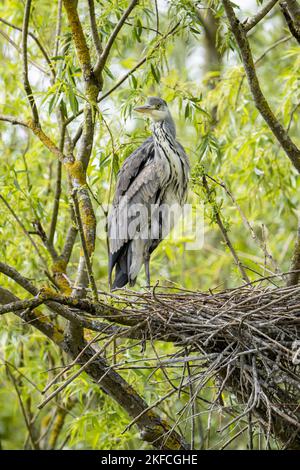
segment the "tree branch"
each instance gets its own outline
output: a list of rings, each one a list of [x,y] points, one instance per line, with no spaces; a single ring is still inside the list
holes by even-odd
[[[103,50],[100,38],[98,31],[96,22],[95,11],[94,0],[88,0],[89,11],[90,23],[93,41],[97,54],[99,60],[102,54]]]
[[[14,311],[14,314],[18,316],[21,320],[30,325],[36,328],[54,342],[55,344],[60,345],[64,342],[64,336],[62,331],[56,326],[44,315],[38,312],[38,310],[32,310],[31,308],[23,311]],[[10,303],[21,302],[20,299],[7,290],[0,286],[0,304],[3,305]],[[0,272],[4,272],[2,271],[0,265]],[[1,266],[4,263],[0,263]],[[11,267],[10,270],[14,270]]]
[[[16,49],[18,53],[22,55],[22,49],[10,38],[8,34],[7,34],[2,30],[0,30],[0,34]],[[48,75],[47,71],[36,62],[30,59],[27,60],[35,67],[43,73],[47,75]]]
[[[287,2],[280,2],[280,4],[281,10],[286,21],[288,27],[292,35],[297,41],[300,45],[300,31],[299,29],[294,22],[291,16],[289,11]]]
[[[22,31],[22,48],[23,54],[22,52],[23,60],[23,82],[25,91],[32,111],[33,119],[35,125],[39,125],[39,117],[38,112],[32,90],[31,86],[29,82],[28,73],[28,68],[27,47],[28,27],[29,23],[31,7],[31,0],[26,0]]]
[[[292,18],[295,23],[296,28],[299,30],[300,28],[300,6],[297,0],[286,0],[289,12]]]
[[[235,14],[232,6],[230,0],[222,0],[231,30],[234,35],[241,54],[242,59],[251,92],[256,106],[263,118],[285,152],[299,173],[300,173],[300,150],[291,139],[272,111],[261,89],[259,81],[256,72],[251,50],[249,44],[245,31]]]
[[[25,122],[18,119],[13,116],[0,114],[0,121],[8,122],[12,124],[13,125],[19,125],[23,127],[29,128],[28,124]]]
[[[131,2],[128,7],[123,13],[119,21],[116,25],[110,36],[104,49],[98,61],[97,62],[94,70],[96,75],[99,75],[102,71],[105,66],[108,56],[118,34],[131,12],[137,4],[139,0],[131,0]]]
[[[269,2],[258,11],[256,15],[255,15],[251,18],[246,20],[246,21],[243,25],[246,32],[248,32],[260,22],[271,10],[279,0],[269,0]]]
[[[74,206],[74,211],[77,224],[80,237],[86,265],[90,285],[92,290],[94,301],[98,301],[98,296],[97,289],[94,276],[90,259],[90,253],[89,253],[86,241],[82,223],[77,197],[77,192],[75,189],[72,194]]]

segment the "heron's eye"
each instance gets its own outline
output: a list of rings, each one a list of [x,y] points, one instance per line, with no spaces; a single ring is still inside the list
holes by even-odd
[[[161,105],[159,104],[157,104],[156,107],[156,109],[160,109]]]

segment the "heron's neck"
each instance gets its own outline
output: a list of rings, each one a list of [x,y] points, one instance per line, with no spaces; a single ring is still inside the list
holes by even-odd
[[[154,137],[154,139],[157,139],[157,136],[162,134],[162,133],[169,137],[173,138],[175,141],[176,137],[176,129],[175,124],[171,116],[169,114],[168,118],[163,121],[154,121],[152,124],[152,129]]]

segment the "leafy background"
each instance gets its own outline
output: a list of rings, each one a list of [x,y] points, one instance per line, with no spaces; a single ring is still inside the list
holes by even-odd
[[[218,28],[217,37],[219,62],[214,64],[203,30],[189,1],[158,1],[158,22],[153,1],[142,0],[118,36],[105,72],[104,94],[146,54],[148,60],[132,76],[100,103],[95,143],[88,173],[88,182],[94,197],[94,207],[99,221],[112,196],[117,172],[122,162],[150,133],[149,123],[135,116],[131,109],[150,95],[159,95],[167,100],[176,123],[178,137],[191,159],[192,176],[189,203],[205,203],[205,234],[203,247],[196,251],[186,250],[186,239],[164,241],[154,253],[151,265],[152,279],[171,286],[175,284],[193,290],[224,289],[242,284],[241,276],[216,224],[213,208],[220,210],[231,241],[250,279],[289,269],[297,225],[299,201],[299,180],[293,167],[276,142],[255,108],[233,40],[226,27],[221,2],[198,2],[204,13],[209,3],[214,11]],[[56,443],[56,448],[95,448],[102,449],[145,448],[134,426],[122,434],[129,420],[118,406],[83,375],[70,384],[63,393],[41,411],[37,411],[37,405],[42,400],[41,391],[49,379],[66,360],[43,336],[10,315],[1,317],[0,346],[0,442],[3,449],[17,449],[30,446],[17,392],[21,392],[22,403],[40,425],[40,445],[51,446],[50,426],[60,409],[67,412],[64,425]],[[57,163],[37,139],[22,128],[0,123],[0,192],[19,216],[27,230],[32,230],[32,222],[38,219],[48,228],[51,220]],[[79,68],[64,16],[60,52],[53,56],[57,2],[43,0],[33,2],[31,29],[45,47],[56,66],[57,78],[54,84],[50,81],[46,62],[32,39],[29,46],[30,76],[45,131],[57,142],[57,124],[55,110],[62,100],[68,118],[79,111],[84,102]],[[290,136],[299,144],[299,48],[290,37],[278,8],[251,32],[251,44],[263,90],[281,123],[290,130]],[[29,118],[28,106],[23,89],[19,50],[21,33],[1,23],[0,60],[0,111],[24,119]],[[0,257],[39,285],[48,284],[43,265],[12,215],[0,201]],[[207,401],[217,392],[215,383],[211,382],[199,393],[196,410],[189,409],[180,423],[182,433],[189,437],[191,423],[188,413],[196,412],[196,448],[219,448],[242,429],[242,424],[231,425],[225,434],[219,431],[229,420],[221,407],[210,414]],[[124,368],[122,374],[151,404],[168,392],[169,386],[161,370]],[[96,4],[97,23],[103,39],[107,38],[128,1],[98,0]],[[107,290],[107,253],[105,233],[100,225],[93,263],[98,289]],[[132,342],[122,340],[117,360],[124,363],[144,358],[143,366],[151,366],[153,351],[150,346],[144,351]],[[69,223],[67,179],[63,169],[63,186],[55,245],[61,250]],[[23,1],[5,0],[0,3],[0,16],[18,26],[22,27]],[[189,396],[172,396],[158,407],[162,415],[175,422]],[[243,10],[236,13],[243,19],[253,14],[262,2],[236,2]],[[209,202],[201,184],[203,170],[215,179],[208,182],[213,191],[213,205]],[[86,5],[82,0],[79,9],[89,45],[91,41]],[[80,246],[77,242],[69,268],[69,278],[74,279]],[[226,448],[247,448],[247,435],[242,433]],[[178,385],[184,372],[182,367],[171,370],[170,377]],[[17,296],[25,294],[1,274],[1,285],[13,288]],[[171,345],[157,344],[159,354],[168,354],[175,348]],[[257,432],[254,441],[255,448],[263,447],[264,437]],[[234,397],[225,394],[226,407],[236,406]],[[179,23],[176,32],[164,40],[161,36]],[[69,126],[73,135],[81,121],[80,116]],[[36,239],[40,251],[49,264],[50,260],[42,244]],[[136,290],[146,283],[142,272]],[[215,181],[224,183],[234,199],[219,185]],[[253,232],[246,226],[241,212],[252,226]],[[7,368],[8,363],[17,383],[13,382]],[[111,358],[112,350],[107,347],[106,356]],[[266,256],[266,251],[272,255],[273,261]],[[158,25],[161,35],[155,31]]]

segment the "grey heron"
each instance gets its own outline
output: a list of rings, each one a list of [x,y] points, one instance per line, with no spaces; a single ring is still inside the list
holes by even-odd
[[[138,112],[150,117],[152,122],[152,135],[126,159],[118,174],[114,198],[108,219],[109,257],[109,281],[111,289],[120,288],[128,284],[133,285],[142,266],[144,263],[148,287],[150,285],[150,272],[149,267],[150,255],[174,224],[174,220],[170,221],[170,209],[173,204],[182,207],[186,199],[189,171],[189,160],[182,146],[176,139],[176,131],[174,122],[166,102],[162,99],[157,97],[150,97],[145,105],[133,108]],[[112,273],[115,268],[115,276],[112,284]]]

